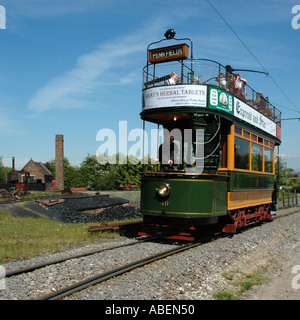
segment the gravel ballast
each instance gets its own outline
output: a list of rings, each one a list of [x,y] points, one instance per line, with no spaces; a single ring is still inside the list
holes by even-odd
[[[241,291],[235,278],[241,277],[246,274],[253,274],[260,268],[264,269],[263,279],[268,280],[261,285],[256,284],[248,291],[238,295],[239,299],[258,299],[275,283],[280,283],[273,287],[276,292],[265,295],[265,299],[292,299],[300,293],[292,287],[292,281],[295,276],[291,271],[294,264],[300,264],[300,212],[248,229],[231,237],[222,238],[153,263],[84,290],[66,299],[103,300],[163,300],[167,299],[184,300],[214,300],[214,294],[225,290],[235,293]],[[0,291],[0,299],[8,300],[13,299],[28,299],[35,298],[50,291],[56,290],[62,285],[68,285],[113,267],[121,266],[129,261],[134,261],[159,251],[166,250],[177,244],[151,242],[133,246],[74,260],[41,269],[27,274],[16,276],[6,279],[6,289]],[[24,261],[9,262],[3,265],[7,271],[68,255],[95,249],[96,245],[91,245],[55,254],[51,254]],[[98,247],[112,246],[120,243],[134,241],[130,239],[120,238],[109,242],[99,242]],[[296,210],[294,209],[280,210],[280,213]],[[285,286],[280,282],[280,278],[285,281]],[[232,277],[224,276],[231,273]]]

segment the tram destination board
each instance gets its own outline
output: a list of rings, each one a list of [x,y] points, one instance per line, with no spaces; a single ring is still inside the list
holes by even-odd
[[[149,62],[152,63],[157,63],[174,60],[178,60],[187,59],[189,55],[189,46],[186,44],[179,44],[181,45],[177,45],[159,48],[149,50]]]

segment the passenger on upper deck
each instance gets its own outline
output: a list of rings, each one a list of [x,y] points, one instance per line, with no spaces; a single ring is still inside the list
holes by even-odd
[[[175,85],[177,81],[178,75],[176,72],[173,72],[171,75],[170,79],[166,80],[165,83],[167,85]]]
[[[234,75],[230,73],[226,73],[227,80],[229,92],[233,94],[234,92]]]
[[[233,77],[235,77],[234,88],[235,89],[234,92],[239,98],[245,102],[246,102],[245,93],[245,85],[247,84],[247,80],[241,78],[239,73],[238,73]]]
[[[225,75],[222,73],[220,73],[218,77],[217,76],[216,81],[218,81],[221,89],[226,90],[227,90],[227,83],[225,79]]]
[[[199,77],[194,77],[192,83],[195,84],[199,84]]]
[[[261,92],[259,90],[256,94],[256,100],[250,105],[252,106],[259,111],[263,111],[266,110],[266,101]]]

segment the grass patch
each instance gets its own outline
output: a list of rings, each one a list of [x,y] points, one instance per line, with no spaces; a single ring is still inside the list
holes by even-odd
[[[238,283],[240,286],[240,292],[243,293],[249,290],[254,286],[261,285],[268,282],[269,280],[270,279],[266,277],[267,268],[265,267],[260,267],[253,273],[247,274],[243,274],[244,277],[245,278],[238,282]]]
[[[22,198],[27,199],[29,199],[39,197],[44,197],[57,196],[61,196],[61,192],[47,191],[49,192],[43,191],[29,191],[27,195]]]
[[[88,232],[88,227],[91,225],[95,225],[95,223],[87,223],[69,224],[47,219],[41,219],[18,217],[13,217],[8,213],[0,212],[0,263],[16,259],[24,259],[36,256],[46,252],[56,252],[71,248],[80,245],[84,245],[101,241],[101,239],[114,238],[120,237],[118,233],[114,233],[107,231],[101,233],[97,232],[92,233]]]
[[[264,266],[259,266],[254,272],[250,273],[245,273],[238,270],[233,272],[227,273],[223,273],[223,277],[232,282],[230,287],[233,289],[229,290],[225,290],[217,292],[213,294],[213,299],[218,300],[241,300],[246,297],[247,293],[252,287],[268,283],[270,279],[266,276],[268,269]]]
[[[240,298],[234,293],[230,291],[225,290],[223,291],[218,292],[213,295],[214,300],[240,300]]]
[[[21,196],[22,199],[30,199],[40,197],[44,197],[57,196],[61,195],[61,192],[54,192],[36,191],[29,191],[27,195],[25,196]],[[3,202],[10,200],[12,202],[13,202],[17,199],[16,198],[4,197],[5,198],[0,198],[0,203]]]

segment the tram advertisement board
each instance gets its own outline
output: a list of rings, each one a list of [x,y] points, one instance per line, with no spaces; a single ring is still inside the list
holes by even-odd
[[[209,87],[209,102],[208,104],[209,108],[217,109],[220,110],[233,114],[233,96],[217,88],[213,88]]]
[[[156,108],[175,107],[206,107],[207,89],[206,85],[177,85],[173,86],[163,86],[150,88],[143,91],[143,110]]]
[[[276,137],[276,123],[271,120],[259,112],[240,100],[236,98],[234,98],[234,116],[241,119],[250,124]]]

